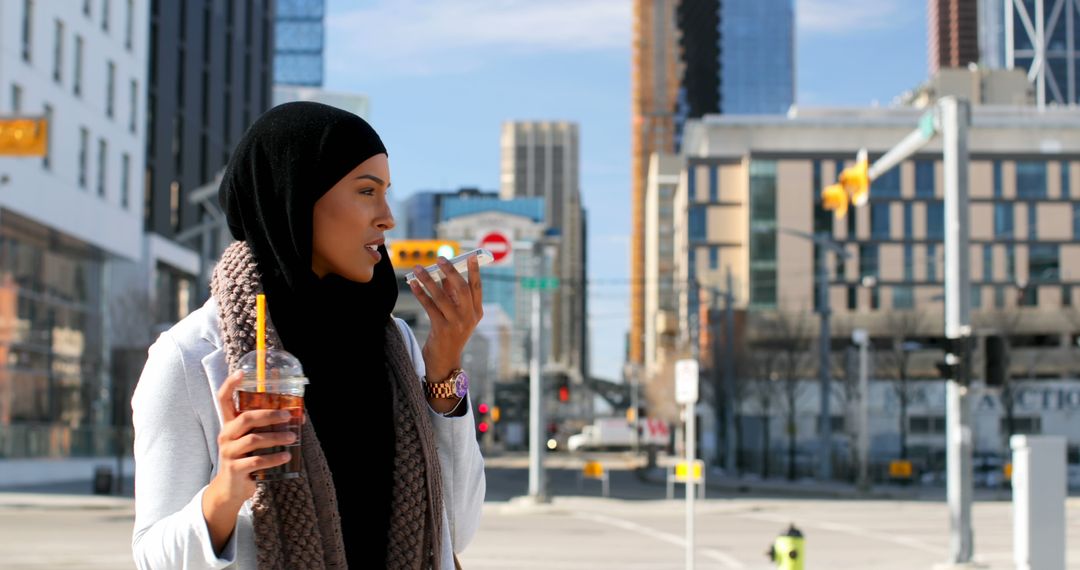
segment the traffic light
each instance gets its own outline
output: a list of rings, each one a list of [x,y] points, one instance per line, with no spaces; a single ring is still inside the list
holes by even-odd
[[[868,201],[870,186],[868,154],[865,150],[861,150],[858,154],[854,165],[843,170],[838,177],[838,183],[827,186],[822,192],[821,196],[823,209],[834,212],[835,216],[842,219],[847,213],[849,203],[856,207],[864,205]]]
[[[568,386],[564,385],[559,388],[559,401],[564,403],[569,401],[569,390]]]
[[[985,340],[984,357],[984,379],[987,386],[1003,386],[1005,382],[1005,376],[1006,368],[1005,364],[1006,358],[1006,348],[1003,336],[987,336]]]
[[[410,268],[415,265],[429,265],[435,263],[439,256],[449,259],[457,255],[461,248],[459,242],[451,240],[395,240],[389,244],[388,249],[394,266],[404,268]]]
[[[491,427],[491,418],[489,417],[490,407],[487,403],[479,403],[477,407],[477,424],[476,426],[478,437],[483,434],[487,433]]]

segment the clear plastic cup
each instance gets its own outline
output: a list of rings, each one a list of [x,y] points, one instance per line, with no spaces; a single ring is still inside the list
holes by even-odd
[[[239,413],[251,410],[288,410],[291,416],[286,422],[254,429],[251,433],[290,431],[297,437],[292,444],[255,450],[251,455],[266,455],[288,451],[291,455],[289,462],[279,466],[257,471],[251,474],[256,481],[268,481],[289,479],[299,477],[302,471],[301,430],[304,411],[304,393],[308,380],[304,375],[299,360],[284,350],[267,349],[266,354],[266,367],[263,391],[259,390],[257,374],[258,351],[251,351],[240,359],[240,368],[245,376],[234,396],[234,404]]]

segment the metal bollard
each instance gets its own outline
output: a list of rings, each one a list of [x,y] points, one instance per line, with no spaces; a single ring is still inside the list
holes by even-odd
[[[778,570],[803,570],[805,562],[805,546],[803,534],[792,524],[786,532],[777,538],[766,554],[777,566]]]

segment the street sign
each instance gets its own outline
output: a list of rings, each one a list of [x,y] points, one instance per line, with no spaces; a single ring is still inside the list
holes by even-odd
[[[0,122],[0,156],[43,156],[47,153],[48,141],[48,120],[43,118],[2,118]]]
[[[558,288],[560,283],[559,279],[555,277],[546,277],[542,278],[532,277],[523,277],[521,280],[522,287],[526,289],[531,289],[550,290]]]
[[[699,369],[697,360],[691,359],[684,359],[676,362],[676,401],[680,404],[696,404],[698,400]]]
[[[511,243],[504,233],[493,231],[486,234],[480,241],[478,247],[489,250],[492,254],[493,258],[491,265],[500,265],[505,263],[509,263],[511,250]]]

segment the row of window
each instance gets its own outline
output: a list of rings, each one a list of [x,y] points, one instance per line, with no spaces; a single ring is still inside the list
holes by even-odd
[[[91,136],[89,130],[85,127],[79,127],[79,144],[77,158],[77,180],[79,188],[87,190],[89,181],[89,160],[91,149]],[[104,138],[98,138],[96,147],[97,153],[97,163],[95,189],[98,195],[102,198],[106,197],[109,156],[108,141]],[[130,205],[130,180],[131,162],[129,153],[122,153],[120,159],[120,204],[126,211]]]
[[[33,43],[35,28],[35,5],[39,0],[23,0],[21,36],[21,55],[23,60],[28,63],[33,63],[34,58]],[[129,51],[133,50],[135,16],[134,18],[135,4],[134,0],[122,0],[125,6],[124,21],[124,48]],[[99,0],[101,8],[100,15],[101,30],[108,34],[111,30],[112,12],[111,8],[113,0]],[[92,17],[92,0],[83,0],[83,15],[89,18]],[[56,51],[61,51],[62,33],[56,33]],[[56,20],[58,32],[63,32],[63,22]]]

